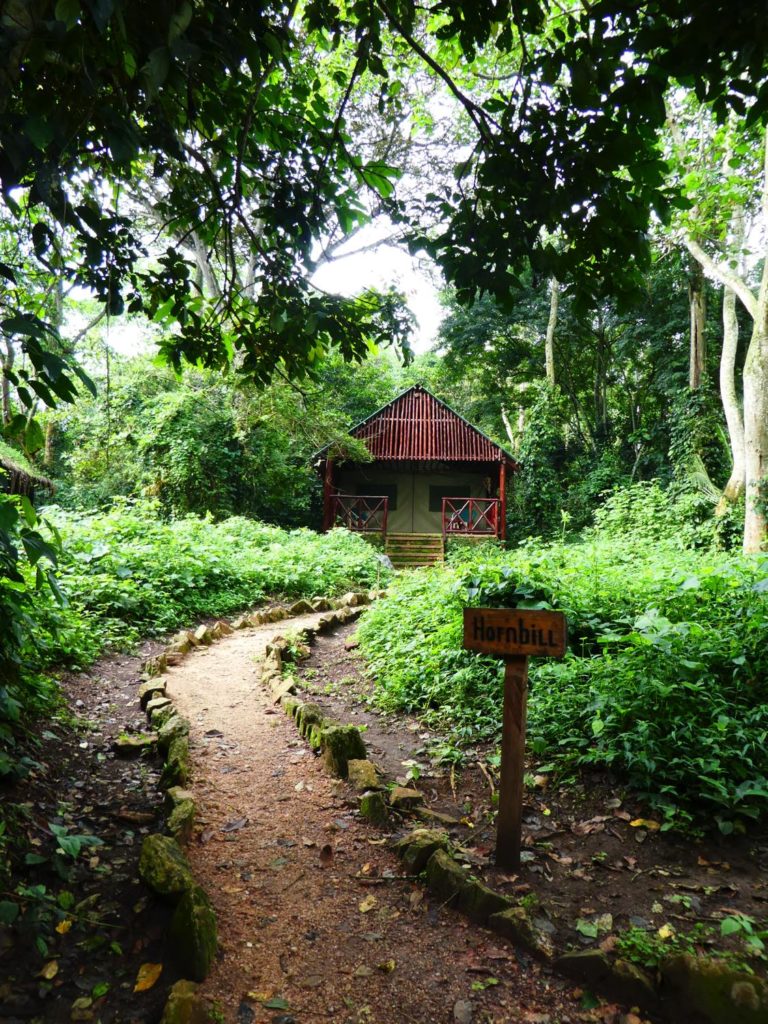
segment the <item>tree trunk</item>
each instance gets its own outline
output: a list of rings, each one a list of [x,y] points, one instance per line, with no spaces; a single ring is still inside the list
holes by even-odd
[[[744,493],[745,483],[744,423],[738,399],[735,378],[736,359],[738,344],[738,324],[736,312],[736,296],[732,289],[725,285],[723,295],[723,339],[719,375],[721,399],[726,420],[730,443],[732,462],[731,474],[716,508],[716,515],[723,515],[731,504],[737,501]]]
[[[756,320],[743,372],[744,390],[744,435],[746,490],[746,506],[743,550],[746,554],[762,551],[766,536],[768,493],[768,325],[766,315]]]
[[[501,417],[509,443],[513,451],[517,451],[517,442],[511,420],[507,409],[503,404],[501,407]]]
[[[706,307],[705,280],[701,265],[696,261],[689,277],[690,333],[689,378],[689,389],[698,390],[701,386],[704,374],[706,350],[705,333]]]
[[[556,381],[554,353],[554,339],[557,322],[560,285],[554,276],[550,281],[550,309],[545,340],[545,356],[546,378],[550,385],[554,385]]]

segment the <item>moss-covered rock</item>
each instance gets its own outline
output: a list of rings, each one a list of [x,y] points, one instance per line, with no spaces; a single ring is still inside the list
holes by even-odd
[[[419,791],[413,788],[401,786],[394,786],[390,793],[390,805],[397,810],[405,810],[417,806],[423,802],[423,794]]]
[[[381,826],[386,825],[389,821],[389,812],[385,797],[383,793],[379,791],[375,791],[364,794],[361,798],[360,803],[359,810],[362,817],[374,825]]]
[[[684,1011],[679,1016],[687,1019],[698,1014],[713,1024],[768,1024],[768,988],[763,980],[751,975],[735,970],[725,962],[687,955],[680,955],[663,960],[660,969],[662,980],[662,993],[665,1004],[671,996],[674,1005]]]
[[[297,711],[301,704],[301,703],[295,696],[286,694],[280,699],[280,703],[286,715],[291,718],[295,718]]]
[[[417,874],[424,870],[431,856],[439,849],[450,853],[450,842],[447,834],[434,830],[419,828],[398,840],[393,846],[409,874]]]
[[[166,692],[166,684],[165,680],[159,679],[153,679],[141,684],[139,688],[139,700],[142,709],[145,709],[148,702],[156,697],[164,696]]]
[[[485,925],[491,916],[511,908],[511,900],[474,879],[468,879],[459,894],[457,905],[459,910],[473,921]]]
[[[139,861],[139,874],[143,881],[158,895],[174,902],[195,885],[188,862],[176,840],[168,836],[157,834],[147,835],[142,844]]]
[[[196,981],[201,982],[206,978],[217,949],[217,930],[215,913],[205,892],[198,886],[194,886],[183,894],[175,910],[170,924],[169,935],[174,958],[181,972]]]
[[[170,701],[167,706],[164,706],[152,712],[150,717],[150,721],[153,728],[159,731],[166,722],[176,713],[173,705]]]
[[[652,1009],[658,1001],[655,987],[649,975],[639,967],[624,960],[613,961],[601,951],[596,949],[589,949],[584,951],[564,953],[553,962],[558,971],[577,981],[610,998]],[[679,1015],[675,1014],[675,1019],[687,1019],[696,1015],[686,1012]],[[736,1018],[729,1018],[729,1023],[734,1024]]]
[[[157,740],[159,748],[166,752],[170,747],[172,740],[178,737],[185,737],[189,734],[190,724],[182,715],[174,714],[162,725],[157,734]]]
[[[348,762],[348,780],[351,786],[358,792],[363,792],[374,789],[379,785],[379,777],[375,766],[369,759],[350,759]]]
[[[111,745],[116,757],[123,759],[131,759],[140,757],[146,751],[150,751],[154,749],[156,744],[156,737],[152,735],[140,734],[124,734],[116,738]]]
[[[366,748],[359,729],[352,725],[345,726],[332,726],[324,730],[323,737],[323,750],[326,767],[334,774],[342,778],[346,778],[348,774],[348,761],[366,759]]]
[[[160,710],[164,708],[173,707],[172,702],[167,696],[161,695],[155,695],[147,703],[145,709],[147,715],[151,720],[153,712]]]
[[[444,903],[451,903],[455,904],[467,882],[467,878],[464,872],[452,857],[444,849],[438,849],[432,854],[427,863],[426,870],[426,881],[429,891]]]
[[[181,786],[173,786],[168,788],[165,794],[165,799],[164,804],[166,813],[170,814],[173,810],[175,806],[185,800],[190,800],[194,801],[195,797],[192,791]]]
[[[315,751],[322,750],[324,745],[325,727],[325,723],[317,723],[309,726],[306,736],[307,741],[311,749]]]
[[[324,714],[322,708],[315,703],[307,702],[300,706],[297,712],[296,719],[297,726],[302,736],[306,736],[313,725],[322,725],[324,721]]]
[[[525,949],[535,955],[548,959],[553,955],[553,947],[549,936],[535,925],[525,908],[518,906],[513,906],[490,915],[487,927],[506,938],[516,945]]]
[[[160,1024],[210,1024],[208,1003],[197,995],[197,984],[188,980],[180,980],[173,985],[166,1002]]]
[[[310,602],[302,599],[292,604],[288,609],[291,615],[294,616],[304,615],[313,613],[315,610]]]
[[[190,841],[193,831],[196,809],[194,801],[190,798],[177,802],[168,818],[167,824],[172,835],[179,843],[186,844]]]
[[[166,761],[161,774],[160,785],[165,788],[173,786],[184,786],[188,783],[190,775],[190,764],[188,740],[186,734],[173,737],[166,755]]]
[[[331,602],[325,597],[316,597],[310,601],[313,611],[318,612],[322,612],[330,610],[332,607]]]

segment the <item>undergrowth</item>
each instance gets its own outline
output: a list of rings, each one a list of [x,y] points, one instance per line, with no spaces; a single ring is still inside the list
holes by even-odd
[[[128,649],[142,637],[159,635],[206,618],[222,616],[269,598],[294,598],[341,594],[353,587],[375,587],[386,573],[372,548],[362,538],[338,529],[324,536],[305,529],[288,531],[239,517],[216,522],[192,515],[170,521],[159,516],[155,504],[120,502],[109,512],[83,515],[53,507],[45,508],[40,527],[50,539],[50,560],[57,564],[52,588],[36,585],[38,566],[20,566],[28,579],[28,593],[35,598],[27,602],[17,668],[10,679],[0,679],[0,776],[23,773],[25,766],[13,746],[26,721],[50,707],[57,690],[43,674],[56,667],[85,667],[107,649]]]
[[[725,834],[764,814],[768,806],[768,560],[683,548],[651,518],[633,531],[612,530],[606,514],[602,528],[576,543],[544,545],[531,541],[510,553],[497,549],[458,550],[447,566],[400,575],[387,598],[368,610],[358,630],[362,651],[377,680],[376,698],[383,707],[421,714],[427,721],[447,731],[458,746],[498,737],[501,719],[503,664],[462,650],[462,608],[468,604],[505,607],[558,608],[567,613],[570,649],[564,661],[531,660],[528,742],[542,769],[609,768],[664,815],[665,826],[712,822]]]

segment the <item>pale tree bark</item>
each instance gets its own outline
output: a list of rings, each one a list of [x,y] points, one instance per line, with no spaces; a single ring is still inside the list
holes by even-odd
[[[768,258],[764,265],[752,335],[743,370],[746,498],[744,545],[745,554],[762,551],[766,540],[768,492]],[[768,189],[766,189],[764,206],[768,207]],[[766,153],[766,172],[768,175],[768,147]]]
[[[736,312],[736,295],[730,287],[724,285],[723,300],[723,338],[719,372],[720,391],[730,442],[732,461],[731,474],[716,508],[716,515],[723,515],[730,504],[734,503],[744,494],[745,480],[744,422],[738,398],[735,374],[736,358],[738,346],[738,322]]]
[[[703,379],[706,354],[706,338],[705,334],[706,308],[705,278],[700,264],[696,262],[689,279],[690,333],[689,366],[689,388],[696,391],[701,387]]]
[[[550,281],[550,308],[545,340],[545,359],[546,379],[550,385],[555,385],[556,379],[554,352],[554,340],[558,314],[560,284],[554,276]]]
[[[768,259],[764,256],[762,278],[756,295],[750,288],[744,276],[735,271],[726,263],[713,259],[693,237],[685,237],[684,243],[706,272],[731,289],[742,302],[753,320],[753,328],[743,370],[745,486],[746,500],[743,546],[744,553],[755,553],[764,549],[768,525],[767,507],[768,501]],[[768,231],[768,132],[763,133],[763,177],[761,198],[763,230]]]
[[[507,408],[502,404],[501,411],[501,417],[509,443],[514,451],[517,449],[517,441],[509,414]]]

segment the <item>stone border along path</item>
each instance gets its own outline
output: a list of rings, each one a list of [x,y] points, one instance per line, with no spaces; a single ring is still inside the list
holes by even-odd
[[[432,904],[415,881],[416,863],[408,860],[408,844],[401,845],[405,868],[396,861],[387,836],[360,818],[358,803],[345,782],[331,778],[262,686],[261,677],[282,688],[275,621],[287,612],[270,608],[232,623],[200,628],[193,634],[179,634],[166,652],[151,663],[141,688],[141,698],[159,732],[159,743],[169,754],[166,783],[188,783],[191,760],[192,789],[168,788],[169,826],[188,854],[170,837],[147,837],[141,875],[157,892],[177,903],[169,939],[190,980],[174,985],[162,1020],[167,1024],[211,1020],[287,1024],[320,1021],[361,1024],[493,1021],[576,1021],[594,1018],[580,1011],[567,984],[496,936],[472,928],[447,909],[444,893]],[[353,618],[374,595],[347,595],[339,612],[324,614],[329,602],[296,602],[280,633],[325,630]]]

